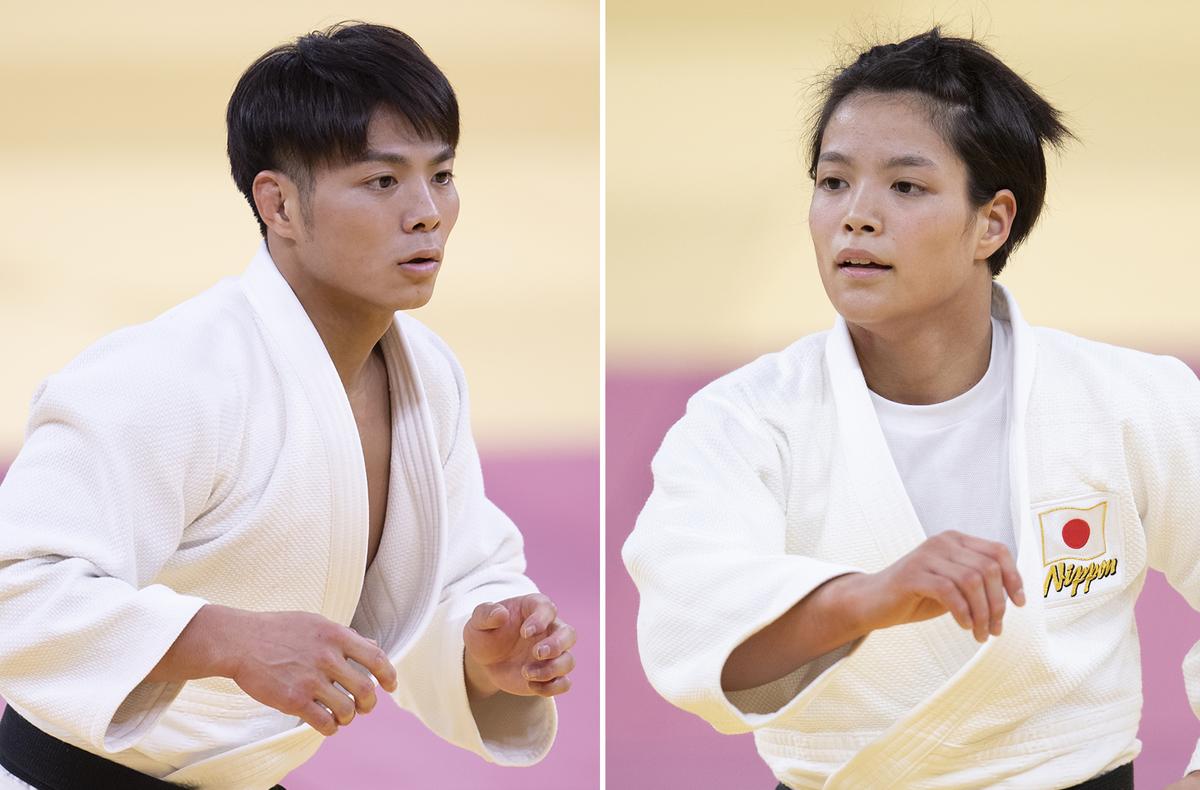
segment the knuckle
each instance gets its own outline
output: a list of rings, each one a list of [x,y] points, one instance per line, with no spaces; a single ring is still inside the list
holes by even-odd
[[[322,691],[325,684],[323,681],[314,675],[308,675],[299,685],[299,690],[304,694],[307,699],[313,699]]]
[[[374,684],[364,678],[352,682],[353,688],[349,689],[356,700],[369,700],[373,702],[375,697],[375,693]]]
[[[337,720],[339,724],[347,724],[354,718],[355,712],[355,704],[347,697],[341,694],[342,698],[334,701],[332,706]]]
[[[326,711],[310,711],[303,719],[315,729],[325,735],[332,735],[336,730],[336,724]]]
[[[299,715],[312,700],[302,689],[295,687],[289,687],[282,696],[282,706],[281,711],[290,715]]]
[[[316,656],[314,663],[315,668],[325,673],[329,673],[335,670],[343,660],[343,655],[332,650],[322,650]]]

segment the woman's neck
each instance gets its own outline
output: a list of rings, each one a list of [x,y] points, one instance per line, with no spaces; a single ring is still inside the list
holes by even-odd
[[[847,324],[868,387],[878,395],[894,402],[920,405],[944,402],[964,393],[981,380],[989,367],[992,340],[990,311],[986,307],[967,310],[963,315],[942,315],[915,323],[869,328],[853,324]]]

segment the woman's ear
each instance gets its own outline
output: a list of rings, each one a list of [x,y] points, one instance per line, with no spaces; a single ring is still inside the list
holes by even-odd
[[[974,258],[978,260],[985,260],[998,250],[1007,240],[1011,231],[1016,209],[1016,198],[1010,190],[1002,189],[986,204],[979,211],[979,227],[981,234],[978,239]]]

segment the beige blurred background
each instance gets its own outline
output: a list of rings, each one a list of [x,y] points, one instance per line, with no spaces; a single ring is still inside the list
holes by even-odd
[[[261,238],[249,209],[231,181],[225,154],[224,109],[237,78],[259,53],[298,35],[349,18],[393,25],[414,36],[449,77],[459,96],[464,127],[455,170],[463,207],[432,304],[416,313],[455,347],[469,376],[477,436],[485,449],[544,450],[597,446],[599,419],[599,0],[548,0],[407,2],[159,3],[145,1],[119,3],[6,3],[7,35],[0,52],[4,123],[0,126],[0,343],[4,360],[0,383],[0,461],[18,450],[36,384],[99,337],[121,326],[147,320],[224,277],[242,272]]]
[[[721,370],[831,324],[833,316],[816,273],[805,217],[811,192],[803,152],[808,115],[815,103],[814,80],[865,42],[906,37],[941,21],[946,33],[975,33],[1062,110],[1081,140],[1051,159],[1047,209],[1026,245],[1018,249],[1000,280],[1014,290],[1028,319],[1087,336],[1156,351],[1200,357],[1199,249],[1190,237],[1200,211],[1200,92],[1196,87],[1200,6],[1181,2],[914,2],[910,0],[821,2],[772,1],[737,4],[707,0],[610,0],[607,4],[607,352],[610,370]]]

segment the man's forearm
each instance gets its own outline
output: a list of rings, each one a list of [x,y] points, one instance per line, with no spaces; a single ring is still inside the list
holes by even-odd
[[[147,676],[145,681],[174,683],[214,676],[232,677],[237,648],[230,643],[232,630],[229,626],[232,620],[245,614],[238,609],[206,603],[195,615],[163,657]]]
[[[856,573],[836,577],[816,588],[776,620],[750,637],[732,651],[722,671],[721,684],[724,691],[737,691],[759,686],[785,676],[816,658],[856,640],[872,630],[862,622],[854,594],[857,579],[864,574]]]

